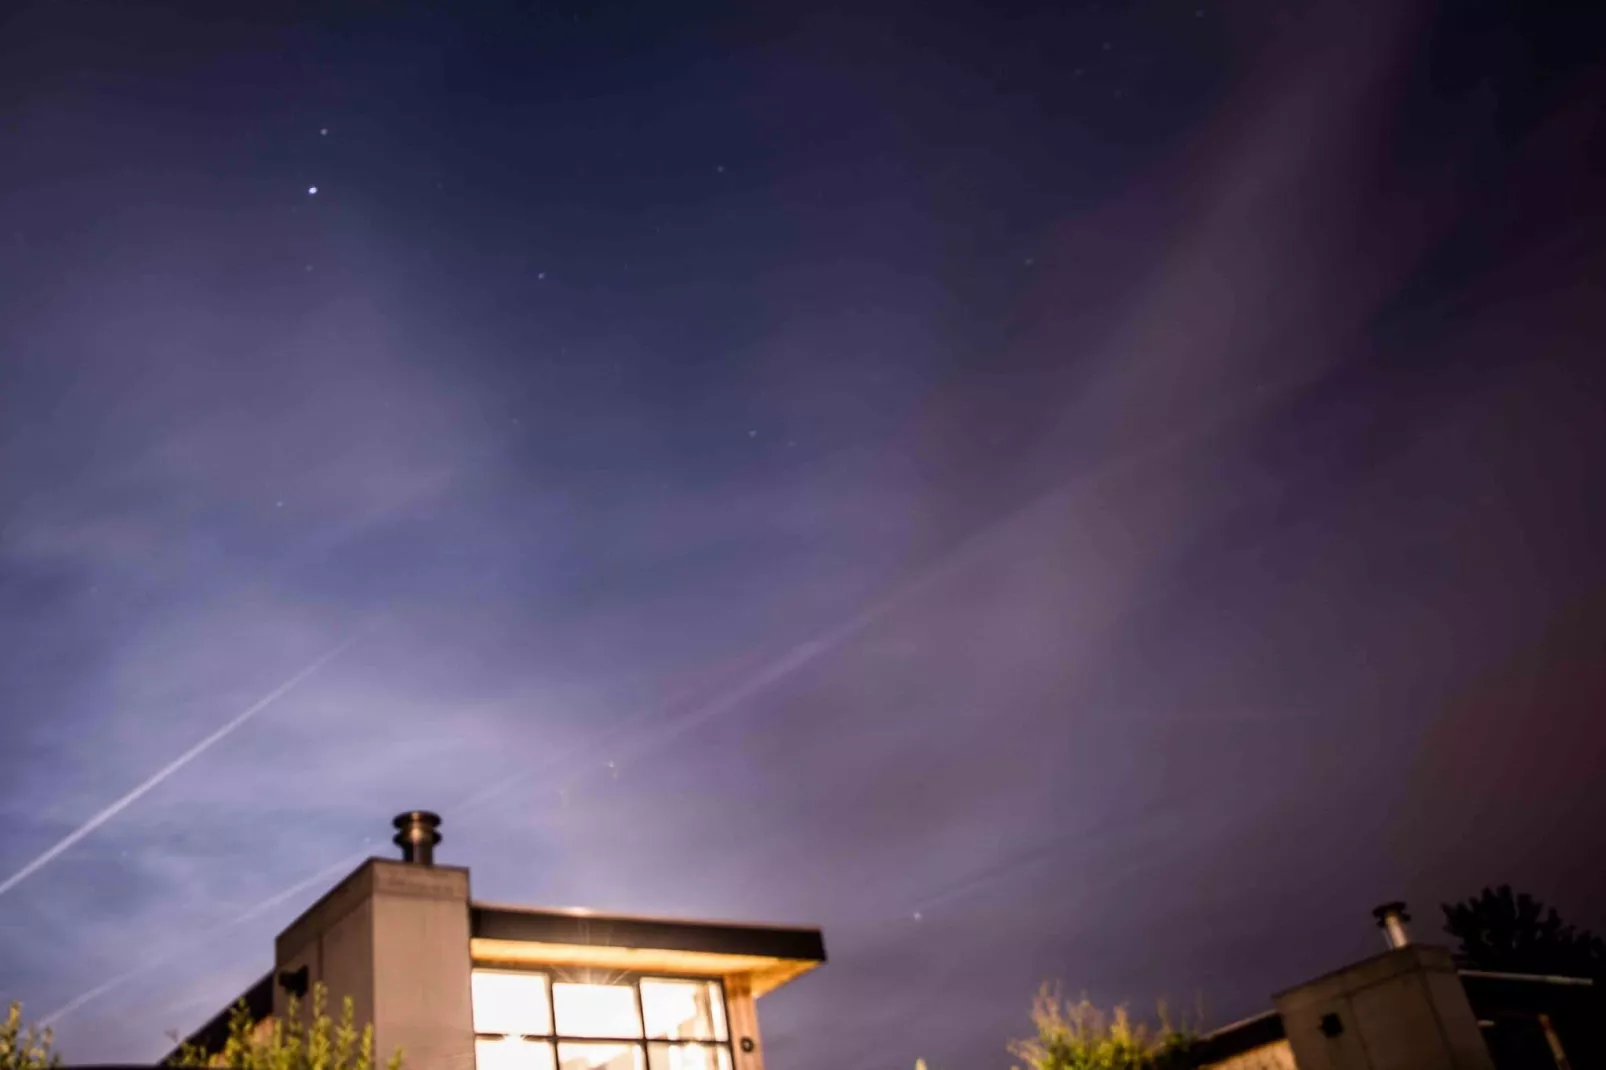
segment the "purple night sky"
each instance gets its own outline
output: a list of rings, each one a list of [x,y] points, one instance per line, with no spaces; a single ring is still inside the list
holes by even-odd
[[[832,962],[762,1004],[770,1070],[1002,1070],[1040,980],[1144,1009],[1163,996],[1223,1022],[1265,1008],[1272,992],[1379,948],[1369,908],[1404,897],[1432,936],[1440,902],[1509,881],[1587,926],[1606,929],[1606,479],[1606,7],[1555,0],[860,2],[8,0],[0,12],[0,994],[51,1020],[70,1061],[152,1060],[271,966],[271,936],[365,854],[390,855],[389,816],[419,806],[444,814],[441,861],[471,866],[479,899],[822,926]]]

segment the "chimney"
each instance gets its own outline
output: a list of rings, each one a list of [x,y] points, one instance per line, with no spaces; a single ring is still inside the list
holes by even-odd
[[[398,831],[392,841],[402,849],[403,860],[408,863],[424,866],[433,866],[433,847],[443,839],[438,829],[442,820],[437,814],[426,811],[410,811],[394,817],[393,824]]]
[[[1384,931],[1385,939],[1390,949],[1398,949],[1408,945],[1411,941],[1405,924],[1411,920],[1404,902],[1397,901],[1384,904],[1374,909],[1373,914],[1378,926]]]

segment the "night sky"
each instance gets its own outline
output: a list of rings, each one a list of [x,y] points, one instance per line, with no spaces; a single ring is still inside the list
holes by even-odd
[[[1606,929],[1606,478],[1606,7],[1564,2],[794,3],[7,0],[0,13],[0,994],[51,1020],[71,1061],[151,1060],[269,968],[273,935],[367,853],[391,856],[389,817],[414,806],[444,814],[441,861],[470,866],[478,899],[823,926],[832,962],[761,1004],[770,1070],[1003,1069],[1040,980],[1107,1002],[1202,1004],[1216,1024],[1266,1008],[1270,993],[1382,948],[1369,908],[1404,897],[1432,937],[1440,902],[1508,881]]]

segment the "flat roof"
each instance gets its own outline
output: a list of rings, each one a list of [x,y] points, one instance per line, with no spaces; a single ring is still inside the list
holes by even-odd
[[[822,932],[814,928],[600,914],[581,910],[556,910],[473,903],[471,907],[471,955],[481,965],[592,967],[637,972],[667,972],[725,978],[747,976],[755,995],[763,995],[827,961]]]

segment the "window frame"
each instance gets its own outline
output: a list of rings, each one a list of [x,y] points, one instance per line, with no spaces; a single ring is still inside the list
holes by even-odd
[[[470,970],[539,975],[543,977],[550,1034],[487,1033],[474,1030],[475,1041],[512,1039],[547,1044],[553,1056],[553,1065],[561,1069],[558,1054],[560,1044],[607,1044],[636,1047],[640,1055],[639,1067],[651,1070],[651,1046],[715,1048],[716,1065],[735,1068],[736,1062],[727,986],[724,977],[651,971],[605,971],[606,980],[581,979],[603,972],[583,967],[529,966],[477,961]],[[716,1026],[723,1021],[725,1039],[674,1039],[649,1036],[641,987],[642,980],[694,982],[716,986],[720,1003],[719,1019],[709,1024]],[[560,1031],[554,989],[558,983],[584,984],[629,985],[633,994],[640,1035],[632,1037],[596,1037],[568,1035]],[[725,1051],[723,1063],[719,1059],[717,1048]]]

